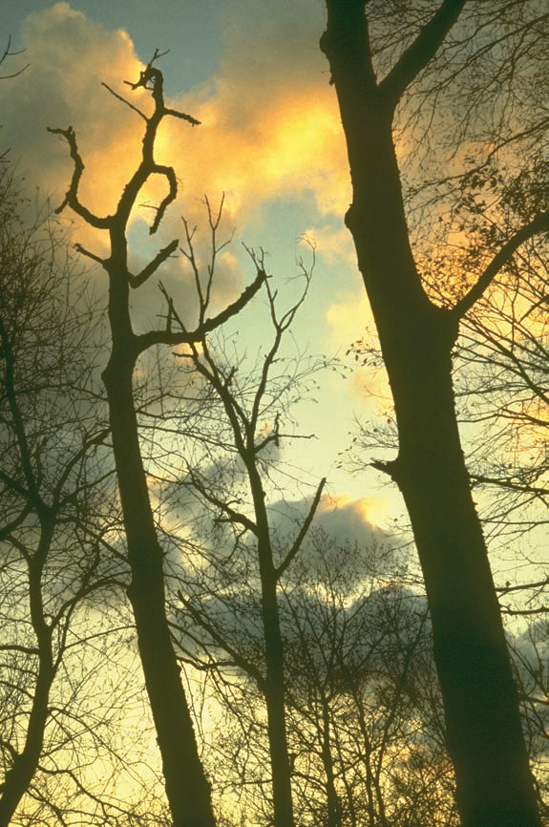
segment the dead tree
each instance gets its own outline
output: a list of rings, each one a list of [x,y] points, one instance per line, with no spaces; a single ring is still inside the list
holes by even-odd
[[[133,397],[132,380],[137,358],[149,348],[157,344],[175,345],[197,341],[241,310],[264,281],[264,273],[258,270],[254,281],[238,299],[215,317],[201,322],[197,330],[190,332],[174,329],[172,313],[168,312],[165,327],[138,334],[133,331],[129,303],[130,292],[144,284],[176,250],[179,242],[176,238],[165,247],[136,275],[128,267],[127,230],[131,212],[144,185],[152,175],[164,176],[168,185],[168,192],[156,209],[150,233],[157,231],[167,208],[177,197],[177,183],[174,168],[155,162],[154,145],[159,125],[166,116],[182,119],[194,126],[199,122],[190,116],[167,107],[164,102],[162,72],[152,64],[160,56],[156,52],[137,82],[128,84],[133,90],[142,87],[151,92],[154,108],[149,117],[131,103],[124,101],[146,121],[141,161],[124,189],[113,214],[103,217],[94,214],[79,200],[78,189],[84,168],[73,129],[49,129],[67,141],[74,164],[72,181],[58,212],[68,206],[90,226],[109,233],[110,255],[104,259],[78,245],[78,251],[102,265],[109,278],[109,314],[112,342],[110,357],[103,378],[107,393],[114,454],[132,578],[127,594],[133,609],[146,687],[155,724],[162,761],[167,796],[175,827],[212,827],[215,823],[211,802],[210,787],[200,760],[189,703],[181,681],[179,664],[175,656],[166,615],[162,549],[157,534],[140,447],[137,416]]]

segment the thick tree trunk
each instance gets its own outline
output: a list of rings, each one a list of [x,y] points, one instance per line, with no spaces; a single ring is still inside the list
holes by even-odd
[[[109,311],[113,340],[111,356],[103,375],[108,397],[113,446],[132,578],[128,593],[133,609],[144,676],[161,754],[166,791],[175,827],[215,827],[210,789],[199,757],[192,720],[173,647],[166,615],[162,550],[158,541],[139,444],[137,420],[133,401],[132,380],[135,357],[135,338],[131,328],[128,306],[128,285],[123,265],[117,278],[115,263],[111,272]]]
[[[403,494],[409,512],[426,585],[434,637],[434,653],[444,701],[448,747],[456,772],[458,806],[464,827],[538,825],[531,775],[521,730],[517,696],[482,531],[471,495],[454,413],[449,352],[424,328],[418,332],[431,356],[419,355],[412,339],[407,346],[408,355],[415,350],[415,357],[402,359],[403,369],[391,378],[396,400],[400,442],[399,456],[390,469]]]
[[[363,0],[328,1],[328,28],[320,44],[330,62],[347,143],[353,187],[353,202],[345,218],[355,243],[359,265],[374,315],[395,404],[399,438],[399,457],[385,467],[402,491],[410,516],[423,572],[433,627],[436,663],[444,701],[448,748],[456,770],[458,807],[464,827],[538,827],[540,821],[521,728],[518,701],[483,534],[471,495],[469,481],[459,437],[453,398],[451,352],[458,330],[458,318],[432,304],[423,291],[410,246],[396,156],[392,138],[392,119],[396,101],[378,85],[372,71]]]

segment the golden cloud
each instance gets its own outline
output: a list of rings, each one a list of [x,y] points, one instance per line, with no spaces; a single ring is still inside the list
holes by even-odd
[[[179,158],[178,173],[183,180],[184,192],[199,194],[206,192],[216,199],[224,191],[227,195],[227,206],[233,216],[245,221],[247,213],[256,210],[261,203],[310,191],[314,194],[320,214],[336,212],[341,215],[349,201],[348,175],[339,121],[331,90],[320,85],[299,85],[288,91],[273,89],[267,107],[256,91],[257,100],[248,100],[245,119],[240,120],[233,104],[234,91],[229,78],[217,82],[213,94],[210,89],[175,102],[174,106],[189,112],[202,122],[190,137],[174,119],[166,124],[158,153],[163,161],[172,163]]]
[[[256,216],[262,205],[276,199],[313,196],[320,216],[342,215],[349,201],[348,167],[337,106],[315,38],[311,35],[308,21],[300,24],[290,5],[280,9],[279,23],[255,21],[258,31],[252,44],[247,35],[251,24],[247,20],[229,42],[220,75],[211,83],[167,104],[197,117],[203,124],[195,128],[176,118],[166,118],[160,130],[156,147],[157,161],[174,165],[179,182],[179,199],[166,216],[161,235],[182,239],[181,214],[204,227],[203,193],[207,193],[214,202],[226,192],[225,225],[244,231],[247,216]],[[32,66],[27,72],[0,88],[0,106],[11,115],[3,134],[16,148],[31,178],[59,204],[69,184],[73,168],[66,143],[46,132],[46,127],[74,127],[85,168],[79,193],[86,206],[101,216],[112,212],[126,183],[139,161],[144,123],[136,112],[108,92],[104,84],[146,113],[152,107],[148,91],[132,91],[123,81],[136,81],[143,67],[127,30],[109,31],[63,1],[49,8],[29,14],[24,23],[21,36]],[[75,229],[74,238],[99,255],[107,252],[108,235],[85,227],[66,210],[60,220]],[[150,220],[151,210],[143,206],[135,211],[132,232],[139,234],[141,256],[147,256],[145,221]],[[320,252],[335,256],[341,238],[321,228],[315,235]],[[156,175],[140,198],[140,204],[157,203],[164,193],[166,181]],[[232,289],[238,283],[233,262],[224,268]],[[180,276],[180,266],[172,262],[173,275]],[[147,239],[156,248],[165,240]],[[316,4],[310,3],[310,15],[317,14]],[[305,231],[305,227],[296,227],[296,235]],[[273,36],[275,46],[267,50]]]
[[[349,201],[348,169],[335,96],[320,70],[310,76],[288,65],[290,57],[286,56],[286,70],[280,73],[275,56],[263,66],[260,81],[249,71],[243,72],[243,56],[229,55],[223,64],[224,74],[211,84],[181,99],[169,101],[171,106],[187,111],[203,122],[197,129],[171,117],[165,121],[157,143],[157,159],[174,165],[181,181],[182,198],[185,203],[207,193],[214,199],[227,192],[227,212],[245,222],[247,211],[256,210],[263,201],[313,191],[320,214],[336,213],[341,215]],[[0,90],[6,111],[11,111],[11,133],[26,162],[45,190],[62,193],[73,172],[65,145],[46,133],[46,126],[74,126],[85,165],[81,193],[89,208],[102,214],[111,212],[124,185],[139,159],[143,123],[137,114],[112,96],[102,84],[106,84],[138,107],[146,110],[148,93],[124,86],[123,80],[136,80],[143,65],[137,57],[129,34],[125,30],[108,31],[65,2],[27,16],[22,31],[23,44],[31,60],[30,70]],[[151,191],[158,195],[164,183],[156,180]],[[310,48],[316,55],[317,47],[311,38]],[[292,60],[301,60],[299,51]]]
[[[364,288],[359,284],[356,291],[346,294],[327,309],[326,318],[329,330],[329,340],[334,350],[346,352],[354,342],[363,341],[365,348],[378,348],[378,342],[370,306]],[[348,391],[356,398],[377,409],[385,409],[392,399],[385,369],[380,365],[376,369],[375,358],[368,359],[368,365],[362,365],[362,359],[359,353],[358,361],[353,361],[354,370],[347,384]]]
[[[342,518],[355,522],[362,523],[366,526],[378,526],[384,524],[392,514],[392,505],[387,498],[379,496],[354,498],[346,493],[333,493],[322,498],[318,508],[318,515],[338,514]]]

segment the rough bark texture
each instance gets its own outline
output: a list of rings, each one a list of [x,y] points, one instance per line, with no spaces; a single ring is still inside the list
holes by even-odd
[[[399,438],[399,456],[384,468],[398,484],[409,512],[426,585],[434,637],[435,657],[444,701],[448,748],[456,770],[458,807],[464,827],[534,827],[540,824],[526,749],[522,735],[517,696],[484,538],[472,498],[456,420],[452,382],[451,352],[458,332],[459,314],[436,307],[425,295],[409,243],[399,173],[392,136],[392,119],[400,94],[428,61],[456,19],[464,3],[446,0],[418,38],[419,46],[408,50],[383,82],[377,83],[372,67],[364,0],[328,0],[328,26],[320,44],[330,63],[347,144],[353,188],[353,200],[345,221],[353,236],[359,265],[374,315],[395,404]]]

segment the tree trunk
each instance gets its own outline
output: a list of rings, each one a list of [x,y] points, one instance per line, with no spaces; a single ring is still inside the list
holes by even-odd
[[[257,525],[258,559],[262,597],[262,616],[265,647],[266,674],[264,687],[270,757],[271,761],[274,822],[275,827],[293,827],[294,823],[290,765],[287,740],[285,700],[284,646],[282,636],[277,592],[278,577],[274,564],[264,493],[260,475],[257,469],[253,433],[248,447],[251,458],[245,457]]]
[[[136,277],[128,268],[126,230],[139,193],[151,175],[161,175],[169,185],[168,193],[156,209],[150,233],[156,232],[167,208],[177,195],[177,183],[174,168],[157,164],[154,159],[154,146],[158,127],[166,115],[179,117],[194,124],[199,123],[190,116],[164,107],[162,73],[152,65],[159,55],[157,50],[137,83],[130,85],[134,90],[141,87],[150,90],[154,103],[154,111],[146,120],[141,162],[122,192],[115,214],[104,217],[96,216],[79,201],[78,189],[84,166],[73,129],[49,129],[51,133],[62,135],[69,144],[74,167],[71,185],[58,212],[69,206],[90,226],[110,232],[110,256],[104,260],[78,244],[77,249],[102,266],[109,276],[109,316],[112,340],[111,354],[103,378],[108,398],[111,433],[132,579],[127,593],[134,612],[140,656],[161,755],[167,796],[175,827],[215,827],[210,788],[200,760],[190,711],[182,683],[166,616],[162,550],[158,540],[141,453],[132,384],[133,372],[138,356],[153,344],[165,343],[172,346],[186,340],[171,333],[171,315],[164,330],[150,331],[145,341],[133,332],[129,304],[130,283],[135,288],[146,282],[176,249],[177,239],[162,249]],[[245,302],[261,284],[259,280],[240,297]],[[225,311],[224,318],[239,307],[238,301]]]
[[[341,827],[341,810],[335,784],[335,775],[332,754],[331,736],[330,727],[330,713],[329,702],[322,690],[320,701],[322,708],[321,752],[322,756],[322,761],[326,777],[326,804],[327,808],[326,823],[326,827]]]
[[[459,321],[452,312],[435,307],[424,293],[410,246],[396,156],[392,138],[392,120],[396,101],[380,90],[371,67],[364,0],[328,0],[328,28],[320,44],[330,63],[346,138],[353,188],[353,201],[345,219],[355,243],[359,265],[375,319],[394,400],[399,436],[398,459],[383,466],[402,490],[409,514],[424,576],[434,635],[435,658],[444,701],[448,747],[456,772],[458,807],[464,827],[537,827],[540,822],[521,726],[517,696],[485,543],[473,500],[457,427],[452,384],[451,351],[457,336]]]
[[[269,748],[271,762],[274,823],[275,827],[293,827],[294,823],[291,782],[291,774],[287,742],[285,706],[284,658],[276,591],[277,581],[275,575],[266,582],[262,572],[262,607],[265,644],[266,669],[265,690],[265,702],[267,711]]]
[[[39,765],[49,713],[49,700],[51,687],[55,676],[55,669],[53,661],[51,628],[45,620],[42,595],[42,576],[47,557],[51,547],[55,525],[55,515],[42,513],[39,517],[41,525],[41,536],[37,549],[29,564],[29,595],[31,623],[36,637],[38,654],[38,669],[27,727],[24,750],[14,758],[13,765],[6,773],[1,791],[0,804],[0,827],[8,827],[21,800],[28,791]]]
[[[449,353],[432,334],[418,330],[432,358],[417,353],[421,348],[411,340],[402,346],[417,355],[403,359],[403,369],[391,378],[394,395],[398,399],[399,455],[390,472],[402,491],[410,517],[424,576],[433,629],[435,659],[444,701],[448,748],[455,767],[458,805],[464,827],[534,825],[538,823],[532,781],[521,729],[518,703],[502,623],[482,532],[472,498],[454,412]]]
[[[166,791],[175,827],[215,827],[210,790],[198,753],[192,719],[183,687],[166,617],[162,550],[158,541],[139,444],[137,420],[133,401],[132,380],[135,358],[135,337],[131,328],[128,306],[128,285],[123,265],[117,276],[116,258],[113,254],[113,266],[110,271],[110,287],[109,310],[113,341],[111,356],[103,377],[107,392],[114,453],[132,578],[128,593],[133,609],[144,676],[161,754]]]

